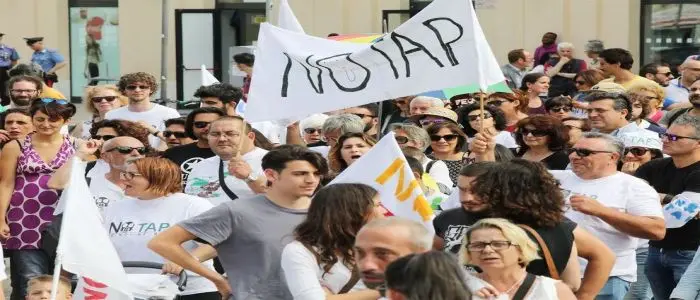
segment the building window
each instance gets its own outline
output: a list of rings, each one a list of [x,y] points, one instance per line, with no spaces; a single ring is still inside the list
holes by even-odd
[[[642,2],[641,47],[642,57],[640,66],[652,62],[663,62],[671,64],[672,68],[676,69],[688,56],[698,54],[700,50],[700,0],[647,0]]]

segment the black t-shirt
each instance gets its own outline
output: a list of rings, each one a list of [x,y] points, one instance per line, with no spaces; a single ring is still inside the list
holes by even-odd
[[[545,165],[548,170],[565,170],[569,162],[569,158],[568,154],[564,151],[557,151],[540,161]]]
[[[573,247],[574,239],[573,231],[578,225],[566,217],[561,223],[552,228],[532,227],[541,237],[547,246],[549,250],[556,268],[560,275],[566,267]],[[536,275],[552,277],[547,267],[543,252],[540,250],[537,254],[542,258],[531,262],[526,269],[529,273]],[[537,239],[528,232],[531,239],[534,242],[541,248],[537,241]]]
[[[185,185],[190,172],[195,164],[205,159],[216,156],[210,148],[202,148],[198,147],[196,142],[175,147],[168,149],[163,153],[162,157],[166,158],[172,161],[180,167],[182,174],[182,184]]]
[[[659,193],[661,193],[675,196],[685,191],[694,192],[700,192],[700,161],[684,168],[676,168],[671,157],[653,160],[645,164],[638,169],[635,176],[645,180]],[[700,220],[694,219],[679,228],[667,229],[664,239],[660,241],[650,241],[650,246],[664,249],[675,250],[697,250],[700,245]]]
[[[479,220],[486,217],[486,216],[468,212],[461,207],[460,207],[444,211],[433,220],[433,225],[437,236],[438,236],[444,240],[444,251],[448,251],[453,253],[458,254],[462,245],[464,236],[467,229]]]

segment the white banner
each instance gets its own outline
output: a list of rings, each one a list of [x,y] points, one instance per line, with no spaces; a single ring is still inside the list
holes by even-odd
[[[253,122],[275,120],[322,112],[326,112],[388,99],[471,84],[478,84],[484,91],[490,85],[505,81],[504,77],[480,27],[470,0],[436,0],[418,14],[372,45],[340,42],[311,36],[287,30],[265,23],[261,25],[258,41],[258,48],[246,113],[246,118]]]
[[[395,139],[394,133],[389,133],[380,140],[374,147],[335,178],[330,184],[339,183],[362,183],[373,187],[378,191],[381,199],[381,204],[393,215],[410,219],[423,223],[430,231],[434,231],[432,224],[433,214],[430,204],[426,199],[418,181],[414,176],[400,148]]]
[[[672,201],[664,206],[664,216],[666,223],[666,228],[677,228],[681,227],[694,218],[700,213],[700,193],[690,192],[684,192],[674,197]]]

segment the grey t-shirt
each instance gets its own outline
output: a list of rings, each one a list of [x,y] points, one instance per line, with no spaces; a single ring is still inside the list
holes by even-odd
[[[178,224],[200,239],[214,246],[233,290],[233,300],[258,300],[293,299],[283,279],[280,261],[282,251],[285,245],[293,240],[292,232],[296,226],[306,218],[307,210],[297,210],[280,207],[263,195],[258,195],[253,197],[240,199],[222,204],[193,218],[184,221]]]

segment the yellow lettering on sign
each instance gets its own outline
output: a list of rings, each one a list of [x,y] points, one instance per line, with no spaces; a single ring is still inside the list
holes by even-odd
[[[408,167],[404,161],[397,157],[375,180],[376,182],[382,185],[386,184],[390,178],[398,174],[398,180],[394,194],[398,200],[402,202],[408,200],[412,195],[414,190],[420,186],[418,181],[415,178],[410,181],[404,191],[404,182],[406,177],[405,170]],[[413,201],[413,210],[419,214],[424,221],[429,221],[432,216],[433,212],[430,205],[423,195],[419,194]]]
[[[421,217],[424,222],[430,221],[432,217],[433,213],[432,209],[430,205],[423,195],[419,195],[414,201],[413,208],[413,210],[417,212]]]

